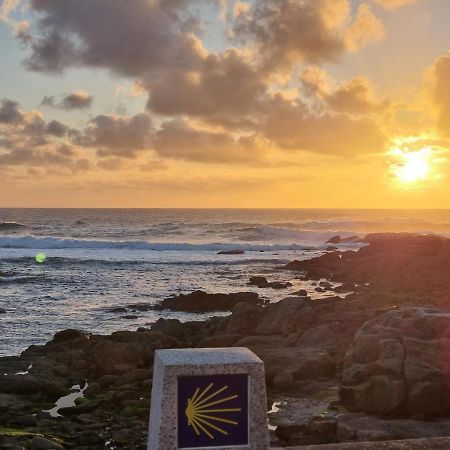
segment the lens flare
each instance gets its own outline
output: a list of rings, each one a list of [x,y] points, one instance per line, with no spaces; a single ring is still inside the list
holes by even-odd
[[[44,263],[46,259],[46,255],[43,253],[37,253],[35,257],[36,262],[40,263]]]

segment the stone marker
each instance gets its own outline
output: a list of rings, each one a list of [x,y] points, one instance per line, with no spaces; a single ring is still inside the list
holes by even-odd
[[[155,355],[149,431],[148,450],[197,449],[206,448],[210,449],[263,450],[269,449],[266,394],[263,362],[247,348],[207,348],[205,349],[186,349],[156,350]]]

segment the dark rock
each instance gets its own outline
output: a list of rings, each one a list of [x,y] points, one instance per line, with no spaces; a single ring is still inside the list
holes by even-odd
[[[292,283],[288,282],[275,281],[267,284],[265,287],[269,287],[273,289],[285,289],[292,286]]]
[[[286,371],[282,371],[276,374],[273,379],[273,387],[282,391],[285,391],[292,387],[293,387],[294,381],[293,373],[287,370]]]
[[[36,416],[30,414],[26,414],[28,415],[19,416],[13,419],[13,424],[28,427],[32,427],[37,425],[37,420]]]
[[[380,414],[401,415],[405,414],[412,415],[421,414],[427,417],[450,414],[450,394],[447,383],[450,373],[449,359],[443,356],[450,354],[450,311],[412,307],[404,307],[381,315],[367,322],[358,332],[352,345],[346,354],[343,375],[343,380],[340,391],[341,400],[349,410]]]
[[[127,306],[129,308],[134,311],[138,311],[142,312],[149,311],[152,309],[152,305],[144,303],[134,303],[136,304],[131,304]]]
[[[299,291],[293,293],[292,295],[295,295],[301,297],[306,297],[308,296],[308,292],[304,289],[300,289]]]
[[[88,333],[78,330],[72,329],[68,329],[62,331],[55,334],[51,342],[49,343],[55,344],[71,340],[80,339],[85,339],[88,337]]]
[[[243,250],[235,249],[233,250],[226,250],[220,251],[216,254],[223,255],[238,255],[245,254],[245,251]]]
[[[34,436],[31,442],[31,449],[34,450],[64,450],[64,447],[56,442],[52,440],[48,439],[38,436]]]
[[[3,308],[0,308],[0,314],[6,314],[7,312],[7,310]]]
[[[127,311],[128,310],[124,307],[114,307],[110,309],[109,308],[109,312],[116,313],[126,313]]]
[[[268,281],[266,277],[262,276],[252,276],[251,278],[250,276],[249,284],[251,285],[262,286],[266,286],[268,283]]]
[[[165,299],[159,304],[154,306],[154,309],[160,310],[163,309],[167,309],[190,312],[228,311],[232,310],[238,303],[245,302],[250,304],[257,305],[261,303],[261,300],[258,294],[253,292],[243,292],[227,294],[218,293],[214,294],[210,294],[203,291],[196,291],[189,294],[181,294],[175,297]]]
[[[341,237],[339,235],[335,235],[337,236],[334,236],[325,242],[328,244],[337,244],[341,243]]]
[[[230,318],[229,318],[226,331],[230,334],[252,334],[252,333],[260,318],[263,312],[262,307],[255,305],[247,303],[238,303],[233,309]]]
[[[198,345],[198,347],[203,348],[211,348],[226,347],[230,347],[234,345],[238,340],[242,338],[242,335],[238,334],[225,334],[219,335],[203,338]]]
[[[256,325],[254,332],[256,334],[270,335],[275,334],[282,334],[286,335],[296,330],[299,325],[305,321],[311,323],[316,320],[316,316],[311,308],[307,299],[300,297],[289,297],[277,303],[270,304],[263,309],[262,317]]]
[[[339,442],[358,441],[381,441],[401,439],[443,437],[450,435],[450,421],[446,420],[436,421],[428,421],[401,419],[382,419],[359,413],[342,414],[338,419],[337,424],[337,438]]]
[[[334,251],[338,250],[338,248],[334,246],[327,246],[326,249],[326,251]]]

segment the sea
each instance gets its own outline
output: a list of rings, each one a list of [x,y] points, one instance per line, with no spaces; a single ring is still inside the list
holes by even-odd
[[[306,259],[323,254],[329,245],[326,241],[337,234],[342,237],[361,236],[374,232],[402,231],[450,235],[450,210],[351,210],[311,209],[0,209],[0,356],[18,354],[32,344],[44,344],[58,331],[70,328],[85,330],[97,334],[108,334],[118,330],[135,330],[140,327],[148,327],[161,317],[182,320],[203,320],[208,317],[227,313],[204,314],[184,313],[173,311],[138,311],[129,304],[154,304],[170,296],[194,291],[221,292],[257,291],[265,300],[276,302],[304,288],[315,300],[331,294],[316,292],[313,284],[281,268],[292,259]],[[290,281],[293,285],[286,289],[264,289],[248,285],[249,277],[262,274],[270,281]],[[347,242],[337,246],[342,249],[357,250],[362,244]],[[229,255],[218,253],[226,250],[243,250],[242,254]],[[113,312],[116,307],[127,307],[125,312]],[[45,262],[38,258],[38,254],[45,254]]]

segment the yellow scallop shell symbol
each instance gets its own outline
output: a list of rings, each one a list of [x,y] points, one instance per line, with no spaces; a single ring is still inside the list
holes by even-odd
[[[213,387],[214,383],[210,383],[205,389],[201,390],[197,388],[193,396],[188,399],[185,413],[188,421],[188,425],[192,427],[198,436],[202,432],[212,439],[214,438],[213,432],[218,432],[228,436],[228,432],[223,428],[224,424],[236,426],[239,422],[229,419],[229,413],[240,412],[242,408],[217,408],[218,405],[222,405],[238,397],[237,395],[225,396],[220,397],[220,394],[227,390],[229,386],[225,386],[207,395]]]

